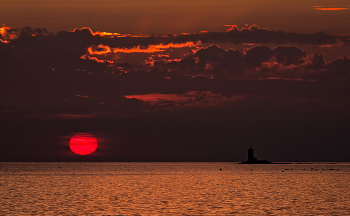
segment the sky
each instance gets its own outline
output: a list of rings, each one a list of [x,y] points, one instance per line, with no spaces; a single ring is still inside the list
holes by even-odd
[[[156,0],[152,1],[94,0],[46,1],[0,0],[2,6],[0,36],[0,117],[3,127],[0,133],[1,141],[0,161],[227,161],[237,162],[247,160],[247,149],[252,146],[257,158],[276,162],[287,161],[349,161],[350,141],[350,10],[350,4],[346,0],[330,1],[250,0],[188,1]],[[69,139],[78,133],[89,133],[97,139],[98,147],[94,153],[87,155],[77,155],[69,149]]]

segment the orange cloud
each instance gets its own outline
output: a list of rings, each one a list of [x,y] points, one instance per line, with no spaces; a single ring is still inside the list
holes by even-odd
[[[83,30],[87,30],[90,31],[92,35],[94,34],[92,30],[88,27],[81,27],[83,28],[78,29],[80,28],[76,28],[72,31],[75,32]]]
[[[225,25],[223,26],[230,27],[230,28],[226,30],[226,32],[235,31],[249,30],[252,31],[261,29],[266,30],[268,29],[266,28],[260,28],[258,25],[254,24],[253,24],[250,26],[247,24],[246,23],[244,28],[243,26],[240,30],[239,27],[236,25]]]
[[[13,29],[10,27],[5,26],[5,24],[3,24],[3,25],[0,29],[0,34],[4,40],[1,40],[1,42],[6,43],[8,42],[5,40],[11,40],[17,38],[17,37]]]
[[[225,31],[227,32],[234,31],[239,31],[239,28],[235,25],[225,25],[223,26],[229,27],[231,27]]]
[[[114,53],[152,53],[165,51],[166,49],[175,48],[194,47],[200,44],[201,43],[185,42],[187,43],[175,44],[172,43],[166,44],[151,45],[146,48],[141,48],[141,46],[137,46],[132,48],[111,48],[107,46],[101,44],[99,45],[95,48],[93,46],[88,48],[88,50],[89,54],[94,55],[101,55],[113,52]]]
[[[229,96],[224,96],[219,93],[213,93],[210,91],[190,91],[184,94],[163,94],[155,93],[143,95],[125,95],[124,97],[128,99],[132,99],[134,98],[148,103],[152,106],[160,105],[164,105],[181,106],[186,107],[209,106],[213,107],[218,106],[222,106],[230,102],[240,101],[245,99],[246,95]]]
[[[104,32],[98,31],[94,32],[93,30],[88,27],[85,27],[81,28],[80,29],[78,28],[74,29],[73,32],[84,30],[88,30],[91,34],[92,35],[96,36],[97,35],[104,37],[102,36],[108,36],[112,37],[117,36],[123,36],[122,34],[118,33]]]
[[[141,37],[146,38],[144,37],[149,37],[149,35],[145,35],[141,34],[139,35],[123,34],[118,33],[104,32],[98,31],[94,32],[91,28],[87,27],[82,27],[84,28],[77,28],[72,31],[73,32],[84,30],[88,30],[91,34],[91,35],[95,36],[98,35],[102,37],[113,37],[111,38],[118,37],[134,37],[136,38]]]
[[[111,48],[108,46],[106,46],[101,44],[96,47],[98,48],[89,47],[88,49],[88,53],[92,55],[101,55],[109,53],[111,53]]]
[[[91,57],[86,55],[84,55],[79,58],[83,59],[86,59],[95,61],[99,63],[106,63],[113,64],[114,62],[113,61],[105,60],[101,60],[95,57]]]
[[[348,10],[348,8],[346,7],[328,7],[318,6],[314,6],[315,11],[316,10],[327,11],[335,11],[344,10]]]
[[[96,31],[98,32],[94,32],[93,35],[108,36],[121,36],[121,34],[117,33],[104,32]]]
[[[120,36],[117,37],[127,37],[142,38],[146,38],[150,36],[146,35],[133,35],[127,34],[123,34]]]
[[[288,78],[274,77],[270,77],[266,78],[258,79],[259,80],[279,80],[294,81],[304,81],[304,79],[300,78]]]
[[[189,99],[191,99],[191,97],[186,97],[185,99],[182,95],[182,97],[176,94],[166,94],[152,93],[154,94],[140,95],[129,95],[123,96],[128,99],[133,99],[133,98],[147,102],[153,105],[160,100],[177,101],[181,101]],[[195,97],[192,97],[192,99],[195,99]]]
[[[4,26],[0,28],[0,33],[3,37],[5,34],[7,29],[8,29],[10,28],[3,25]]]

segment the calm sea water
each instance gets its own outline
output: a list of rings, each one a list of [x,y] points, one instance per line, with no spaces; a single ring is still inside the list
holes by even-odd
[[[350,215],[350,163],[277,164],[269,165],[243,165],[235,163],[0,163],[0,215],[152,215]]]

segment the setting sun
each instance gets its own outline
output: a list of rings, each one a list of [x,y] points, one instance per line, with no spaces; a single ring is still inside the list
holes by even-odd
[[[75,153],[81,155],[87,155],[93,153],[97,148],[97,139],[90,134],[86,133],[78,133],[71,138],[69,144],[71,150]]]

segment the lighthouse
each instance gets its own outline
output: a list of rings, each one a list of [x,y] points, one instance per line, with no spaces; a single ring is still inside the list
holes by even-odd
[[[254,151],[251,146],[248,150],[248,160],[246,162],[242,162],[242,164],[270,164],[272,163],[266,160],[258,160],[258,159],[254,157]]]
[[[257,158],[254,157],[254,151],[251,146],[248,150],[248,160],[246,161],[251,162],[253,162],[251,163],[257,162]]]

